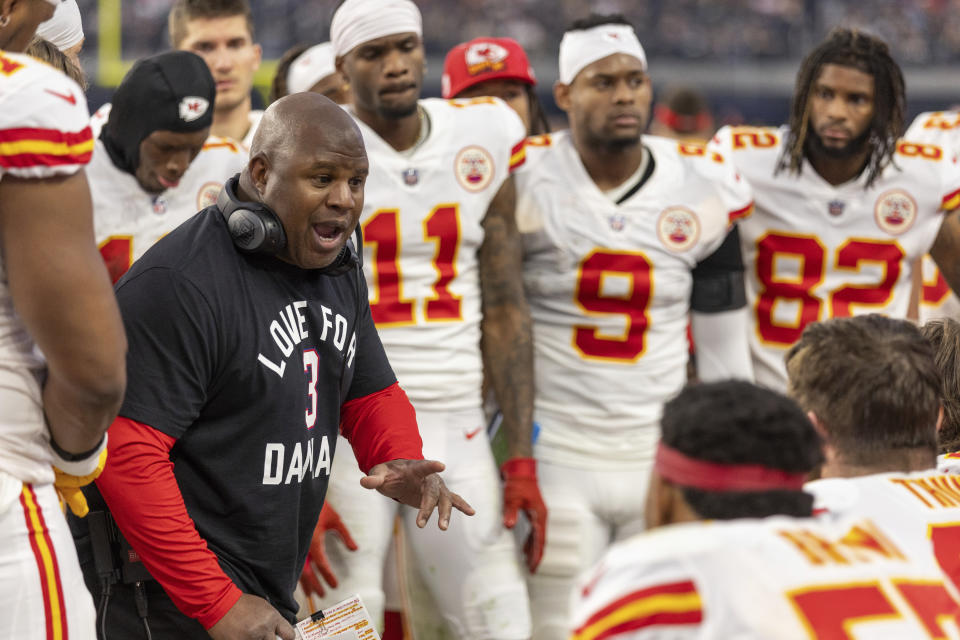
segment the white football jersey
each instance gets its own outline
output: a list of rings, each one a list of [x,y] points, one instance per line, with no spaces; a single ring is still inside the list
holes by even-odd
[[[710,521],[672,525],[652,530],[613,546],[595,568],[583,576],[573,593],[572,640],[684,640],[906,640],[960,638],[956,617],[960,610],[954,588],[945,582],[930,550],[901,547],[878,525],[868,520],[848,520],[832,523],[782,517],[759,520]]]
[[[788,129],[722,127],[710,147],[727,155],[754,189],[755,214],[738,226],[747,270],[746,289],[754,324],[750,337],[756,382],[782,391],[787,386],[783,357],[809,322],[872,312],[905,318],[910,304],[913,262],[928,252],[939,230],[944,212],[960,205],[960,167],[954,153],[938,146],[899,141],[892,165],[888,166],[869,188],[865,188],[867,170],[854,180],[838,186],[829,185],[804,159],[800,175],[775,170],[788,134]]]
[[[954,452],[939,455],[937,459],[937,470],[946,474],[955,474],[960,473],[960,453]]]
[[[707,153],[704,146],[651,136],[642,138],[654,164],[652,174],[638,191],[617,205],[598,188],[585,169],[568,131],[527,140],[527,165],[517,173],[517,217],[524,244],[524,281],[534,323],[535,373],[535,418],[540,427],[536,456],[560,464],[608,469],[611,464],[630,467],[652,455],[662,403],[677,393],[686,382],[688,316],[694,266],[720,246],[735,219],[750,214],[751,196],[748,186],[721,156]]]
[[[960,320],[960,299],[950,289],[934,261],[929,255],[925,255],[922,263],[923,287],[919,309],[919,320],[921,324],[933,319],[947,317]],[[947,112],[927,112],[919,114],[908,129],[904,138],[912,142],[933,144],[956,151],[960,150],[960,110]]]
[[[370,165],[361,220],[364,242],[364,270],[368,281],[372,314],[391,364],[400,383],[415,406],[440,411],[480,408],[481,370],[480,340],[481,298],[477,252],[485,237],[481,224],[490,203],[512,170],[523,161],[524,126],[517,115],[499,99],[483,98],[472,100],[423,99],[419,104],[428,117],[430,130],[427,138],[411,152],[398,152],[358,119]]]
[[[155,196],[144,191],[134,176],[114,166],[101,140],[97,140],[92,160],[87,170],[94,206],[94,217],[96,240],[113,282],[117,281],[154,243],[199,211],[215,203],[224,182],[243,169],[247,161],[247,154],[237,143],[224,139],[210,138],[184,174],[177,186]]]
[[[931,470],[913,473],[888,473],[846,478],[826,478],[807,483],[804,490],[815,496],[814,513],[820,518],[867,517],[875,522],[906,548],[929,549],[932,542],[934,552],[944,572],[960,587],[960,477]]]
[[[89,162],[94,143],[88,123],[89,117],[82,89],[74,82],[48,65],[31,57],[0,51],[0,181],[5,175],[40,179],[75,173]],[[46,426],[43,414],[40,382],[45,365],[32,339],[13,306],[3,258],[0,254],[0,409],[0,470],[23,482],[51,483],[53,479]],[[46,212],[24,211],[23,215],[41,215]]]

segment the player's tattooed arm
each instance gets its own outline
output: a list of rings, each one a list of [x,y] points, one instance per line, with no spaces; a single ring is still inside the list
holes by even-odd
[[[522,244],[514,213],[516,196],[514,182],[512,176],[504,183],[487,210],[483,223],[485,237],[479,251],[479,267],[482,292],[483,312],[481,346],[488,378],[503,416],[503,427],[508,435],[509,457],[530,457],[532,453],[531,437],[533,408],[533,359],[532,324],[522,282]]]
[[[948,284],[954,292],[960,292],[960,210],[955,210],[947,215],[944,220],[932,247],[930,253]]]

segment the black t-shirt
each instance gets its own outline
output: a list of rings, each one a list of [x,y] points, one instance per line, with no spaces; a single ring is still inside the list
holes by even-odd
[[[120,415],[148,425],[177,439],[171,453],[175,475],[190,516],[227,574],[243,591],[264,597],[290,619],[298,608],[292,596],[326,491],[343,402],[384,389],[396,382],[371,318],[365,283],[357,268],[338,276],[298,268],[272,257],[244,254],[235,249],[219,210],[207,208],[166,236],[137,261],[119,283],[116,291],[129,342],[127,391]]]

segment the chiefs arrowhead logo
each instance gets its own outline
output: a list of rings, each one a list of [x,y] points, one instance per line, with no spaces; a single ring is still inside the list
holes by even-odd
[[[207,111],[209,107],[209,101],[204,98],[195,96],[188,96],[181,100],[179,106],[179,117],[186,122],[191,122],[203,116]]]

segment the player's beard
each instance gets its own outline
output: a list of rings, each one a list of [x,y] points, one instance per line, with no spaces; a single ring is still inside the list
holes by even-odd
[[[807,151],[817,155],[825,156],[838,159],[847,158],[860,154],[865,150],[869,142],[870,136],[870,129],[868,128],[859,136],[851,140],[843,146],[838,148],[824,146],[823,140],[816,131],[810,130],[806,143]]]
[[[591,132],[587,127],[587,142],[590,147],[601,149],[608,153],[613,154],[621,153],[634,147],[640,144],[641,140],[641,134],[639,133],[635,136],[628,136],[620,137]]]
[[[417,112],[418,104],[418,99],[414,98],[409,104],[399,104],[385,105],[381,103],[377,110],[380,116],[386,119],[401,119],[410,116]]]

